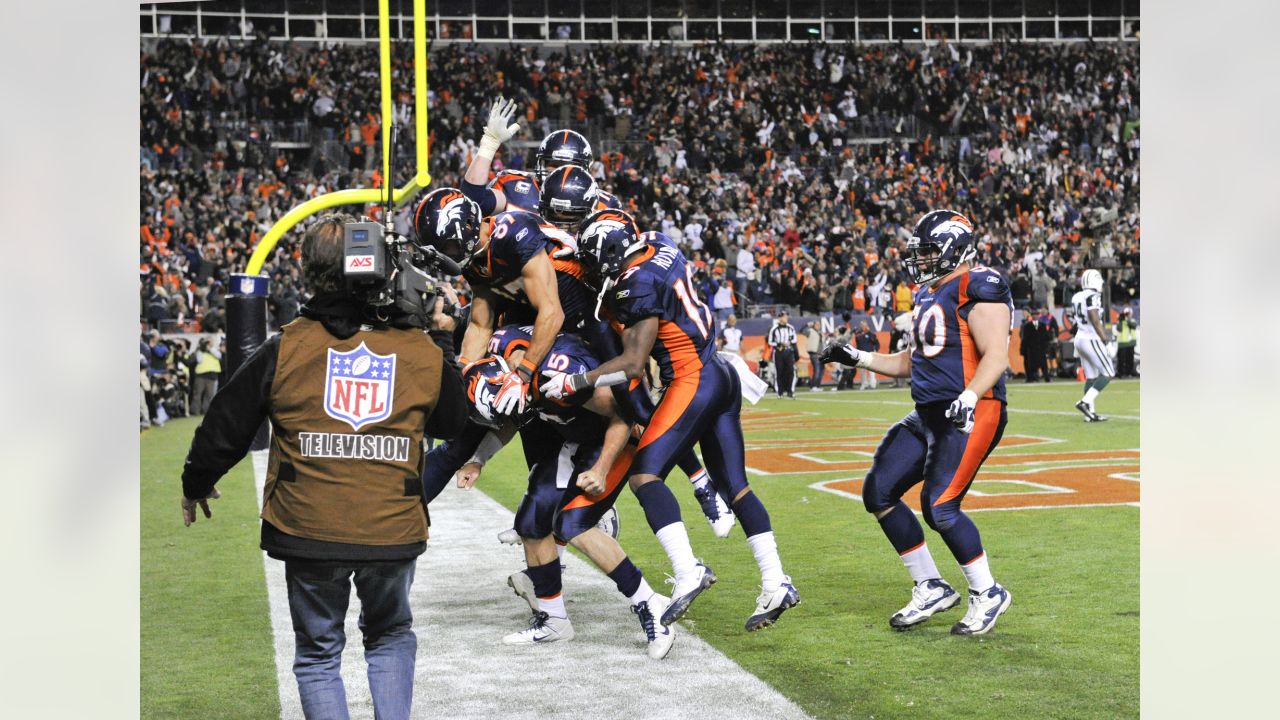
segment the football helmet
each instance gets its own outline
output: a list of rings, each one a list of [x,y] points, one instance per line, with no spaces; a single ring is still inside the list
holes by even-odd
[[[569,164],[587,167],[594,158],[592,149],[588,140],[578,132],[570,130],[557,130],[547,135],[541,143],[535,156],[535,171],[539,182],[544,183],[546,175],[557,166]]]
[[[919,220],[907,245],[907,256],[904,263],[916,284],[929,284],[953,271],[963,263],[971,261],[976,253],[973,234],[973,225],[965,216],[946,209],[931,211]]]
[[[446,187],[431,191],[421,200],[415,209],[413,217],[414,229],[420,244],[432,247],[456,262],[464,262],[472,256],[479,241],[482,214],[479,204],[468,198],[457,188]]]
[[[642,238],[635,221],[630,214],[620,210],[606,209],[589,214],[581,223],[577,237],[578,248],[576,256],[588,273],[603,279],[612,279],[621,274],[630,256],[642,250],[646,244]]]
[[[563,229],[574,230],[590,212],[595,205],[599,189],[597,184],[587,171],[577,165],[567,165],[557,168],[546,176],[542,188],[540,210],[543,218]]]
[[[1103,288],[1104,283],[1102,275],[1097,269],[1085,269],[1081,276],[1081,284],[1084,289],[1101,292]]]
[[[503,358],[496,356],[489,356],[468,364],[462,371],[469,407],[469,414],[472,421],[484,427],[497,428],[501,422],[501,417],[495,408],[494,401],[500,388],[500,378],[511,370]]]

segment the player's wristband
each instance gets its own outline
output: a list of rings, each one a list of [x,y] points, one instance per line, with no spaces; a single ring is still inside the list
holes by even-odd
[[[480,141],[477,155],[491,161],[495,155],[501,143],[498,139],[490,135],[487,130]]]
[[[536,374],[538,367],[526,358],[523,358],[516,369],[524,378],[528,383]]]
[[[857,358],[855,363],[855,367],[861,369],[869,369],[873,358],[873,353],[861,351],[857,351]]]

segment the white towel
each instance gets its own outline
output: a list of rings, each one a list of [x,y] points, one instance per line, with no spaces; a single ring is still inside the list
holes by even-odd
[[[741,380],[741,391],[742,397],[749,401],[753,405],[757,403],[769,389],[769,385],[753,373],[742,358],[738,354],[719,351],[717,354],[732,365],[739,375]]]

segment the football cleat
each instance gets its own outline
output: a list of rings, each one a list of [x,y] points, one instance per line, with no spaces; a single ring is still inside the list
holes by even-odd
[[[668,654],[675,639],[676,631],[674,626],[662,624],[658,619],[664,614],[670,602],[668,598],[655,593],[646,601],[632,605],[632,612],[637,615],[646,636],[648,647],[647,651],[650,658],[657,660],[663,659]]]
[[[715,535],[720,538],[726,538],[737,520],[721,496],[708,483],[700,487],[695,487],[694,494]]]
[[[508,578],[507,583],[512,589],[516,595],[527,602],[532,612],[537,613],[539,609],[537,598],[532,580],[526,572],[522,570],[512,574]]]
[[[1011,603],[1012,598],[1011,593],[997,583],[985,592],[969,591],[969,605],[965,616],[951,628],[952,635],[981,635],[990,631],[994,626],[998,617],[1005,612]]]
[[[959,604],[962,596],[942,579],[930,579],[915,584],[912,589],[912,597],[910,602],[890,618],[889,623],[895,629],[904,630],[924,622],[935,614],[952,608]]]
[[[686,614],[693,601],[698,595],[717,581],[717,577],[711,569],[703,563],[699,562],[695,565],[695,570],[686,577],[675,579],[670,603],[661,616],[661,624],[665,626],[671,626]]]
[[[522,545],[523,541],[516,530],[513,528],[509,528],[498,534],[498,538],[501,543],[513,545]]]
[[[745,625],[746,631],[753,631],[768,627],[775,623],[784,611],[801,603],[801,598],[796,588],[791,583],[791,579],[787,576],[775,591],[763,592],[757,599],[757,606],[754,613],[750,616]]]
[[[1075,404],[1075,408],[1083,414],[1086,422],[1095,422],[1099,421],[1099,417],[1096,413],[1091,405],[1087,403],[1082,399]]]
[[[503,643],[509,645],[520,645],[553,642],[572,639],[575,635],[571,622],[566,618],[551,617],[544,611],[535,611],[529,627],[524,630],[503,637]]]

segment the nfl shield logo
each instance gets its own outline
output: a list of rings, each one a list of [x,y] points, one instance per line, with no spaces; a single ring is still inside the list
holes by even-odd
[[[396,354],[379,355],[370,351],[362,341],[358,348],[344,352],[329,348],[327,365],[324,409],[329,416],[349,424],[356,431],[365,425],[385,419],[391,414],[394,388]]]

